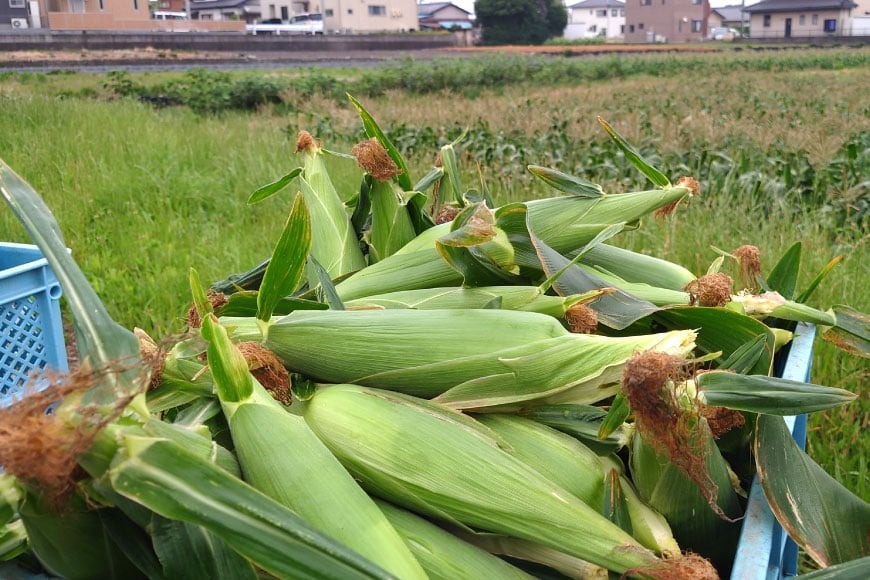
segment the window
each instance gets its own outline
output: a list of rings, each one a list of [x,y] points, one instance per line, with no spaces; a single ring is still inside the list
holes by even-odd
[[[834,19],[826,19],[824,22],[824,31],[829,33],[837,31],[836,30],[836,25],[837,21]]]
[[[625,32],[625,25],[620,25],[620,33],[622,36]]]
[[[139,10],[138,1],[139,0],[133,0],[133,9],[134,11],[138,11]]]
[[[644,28],[644,23],[639,23],[638,25],[638,29],[641,30],[645,29]]]
[[[623,17],[625,16],[625,11],[624,9],[620,9],[620,16]]]
[[[692,0],[692,4],[695,5],[700,5],[702,3],[701,0]]]
[[[700,20],[692,20],[691,23],[691,31],[695,33],[698,33],[702,31],[702,21]]]
[[[347,14],[352,15],[353,13],[353,9],[348,9],[347,12]]]
[[[651,5],[652,1],[653,0],[640,0],[640,5],[644,5],[648,6]]]
[[[289,11],[287,6],[281,6],[280,9],[281,15],[281,19],[285,21],[289,19]]]
[[[763,26],[766,27],[770,27],[771,25],[771,15],[764,15],[763,18]]]
[[[629,33],[634,33],[635,31],[635,25],[631,24],[633,25],[629,25]]]
[[[329,8],[325,9],[324,13],[326,17],[333,17],[334,14],[333,9]]]
[[[104,0],[99,0],[99,9],[100,11],[104,11],[105,9],[104,4]]]
[[[25,0],[9,0],[9,4],[10,8],[25,8]]]
[[[818,14],[813,14],[812,17],[812,25],[818,25]]]
[[[616,9],[612,9],[611,12],[611,16],[613,17],[617,17],[618,15],[618,10]]]
[[[590,25],[589,30],[589,32],[593,33],[597,32],[597,25]]]
[[[596,11],[596,16],[601,17],[606,17],[607,15],[607,10],[605,9],[600,9]]]
[[[368,16],[386,16],[386,6],[382,5],[369,5],[368,8]]]
[[[803,26],[806,24],[806,20],[805,15],[800,15],[799,18],[799,25]]]

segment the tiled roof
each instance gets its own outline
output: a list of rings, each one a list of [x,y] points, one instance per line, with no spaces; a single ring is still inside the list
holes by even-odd
[[[765,12],[790,12],[800,10],[850,9],[858,6],[853,1],[849,0],[764,0],[745,9],[746,13]]]
[[[624,8],[626,3],[619,0],[584,0],[584,1],[571,5],[567,8],[572,9],[580,9],[587,8],[591,9],[598,8]]]

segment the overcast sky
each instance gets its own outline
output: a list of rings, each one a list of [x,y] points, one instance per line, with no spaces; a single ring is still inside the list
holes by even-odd
[[[430,3],[434,1],[451,1],[455,4],[470,12],[474,13],[474,0],[424,0],[424,3]],[[735,5],[741,4],[741,0],[709,0],[711,7],[716,8],[724,6]],[[746,6],[756,3],[759,0],[746,0]],[[568,5],[581,1],[582,0],[566,0]]]

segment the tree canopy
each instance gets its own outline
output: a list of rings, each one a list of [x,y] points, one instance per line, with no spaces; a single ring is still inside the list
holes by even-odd
[[[567,11],[561,0],[476,0],[475,5],[475,12],[477,20],[482,28],[482,42],[489,45],[508,44],[541,44],[550,37],[562,35],[568,19]]]

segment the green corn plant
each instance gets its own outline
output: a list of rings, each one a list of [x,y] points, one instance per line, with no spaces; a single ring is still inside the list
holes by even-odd
[[[370,493],[422,514],[488,531],[505,534],[538,543],[619,572],[669,566],[669,562],[661,560],[593,509],[515,457],[500,449],[496,439],[486,436],[471,420],[431,402],[395,393],[353,385],[334,385],[318,388],[302,409],[305,419],[339,459]],[[447,454],[444,449],[462,451]]]

